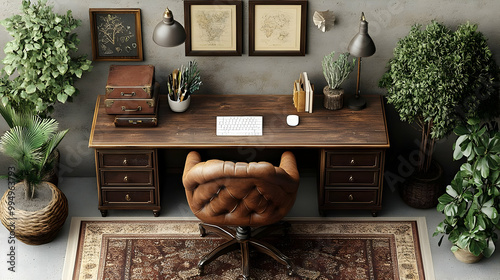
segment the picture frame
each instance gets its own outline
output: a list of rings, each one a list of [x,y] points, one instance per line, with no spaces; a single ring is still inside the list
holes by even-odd
[[[307,0],[249,0],[249,56],[305,56],[306,40],[307,6]]]
[[[141,10],[138,8],[90,8],[89,14],[91,33],[92,55],[94,61],[143,61],[143,52],[141,22]]]
[[[184,26],[186,31],[185,52],[186,56],[241,56],[242,52],[242,1],[238,0],[184,0],[184,16],[185,22]]]

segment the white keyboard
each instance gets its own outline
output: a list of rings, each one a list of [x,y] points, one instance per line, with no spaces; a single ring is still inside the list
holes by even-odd
[[[262,130],[263,116],[217,116],[216,125],[216,136],[262,136]]]

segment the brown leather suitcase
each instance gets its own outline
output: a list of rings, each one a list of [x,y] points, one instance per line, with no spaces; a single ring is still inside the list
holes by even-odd
[[[132,99],[149,99],[153,98],[154,70],[154,65],[111,65],[109,71],[106,87],[106,98],[109,99],[121,98]]]
[[[107,114],[121,114],[125,115],[132,114],[155,114],[159,97],[159,83],[156,82],[155,85],[152,98],[140,98],[142,99],[134,98],[109,98],[104,100],[105,109]]]
[[[156,127],[157,125],[158,120],[157,115],[117,115],[116,117],[115,115],[114,123],[116,127]]]

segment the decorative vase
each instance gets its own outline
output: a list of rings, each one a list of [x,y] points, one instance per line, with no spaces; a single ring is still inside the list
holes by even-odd
[[[41,245],[52,241],[63,226],[68,215],[68,204],[67,199],[63,193],[52,183],[46,182],[41,183],[47,185],[51,193],[51,199],[47,205],[40,205],[39,210],[31,211],[20,209],[18,204],[12,207],[12,202],[16,196],[24,196],[24,183],[20,182],[13,186],[12,190],[7,190],[0,201],[0,219],[2,223],[17,240],[29,245]]]
[[[482,253],[478,256],[476,256],[469,251],[464,249],[459,248],[458,250],[453,252],[454,256],[455,254],[456,259],[464,263],[470,264],[475,263],[479,261],[483,258],[483,254]]]
[[[419,209],[427,209],[435,207],[438,203],[438,199],[445,191],[445,184],[442,183],[442,168],[437,162],[433,161],[428,173],[416,173],[406,179],[400,190],[400,194],[404,202],[411,207]]]
[[[324,87],[323,92],[325,96],[324,99],[324,107],[330,110],[337,110],[342,109],[343,105],[344,90],[342,89],[331,89],[328,85]]]
[[[189,97],[185,100],[181,101],[176,101],[172,100],[169,98],[167,98],[170,109],[174,112],[182,112],[186,111],[189,107],[190,103],[190,100],[191,96],[187,96]]]

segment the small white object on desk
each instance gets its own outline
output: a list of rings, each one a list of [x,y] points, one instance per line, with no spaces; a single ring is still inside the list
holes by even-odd
[[[287,124],[290,126],[297,126],[299,123],[299,116],[297,115],[288,115],[287,118]]]

